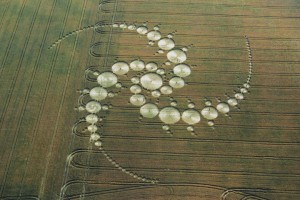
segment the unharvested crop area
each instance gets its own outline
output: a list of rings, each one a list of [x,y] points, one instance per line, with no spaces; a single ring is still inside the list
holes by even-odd
[[[300,109],[300,67],[300,4],[298,0],[251,1],[221,0],[158,0],[154,2],[145,0],[13,0],[9,1],[1,0],[0,5],[0,112],[0,199],[144,199],[233,199],[300,199],[300,159],[299,155]],[[163,37],[175,31],[174,39],[179,47],[192,45],[187,54],[193,73],[186,80],[187,85],[182,89],[175,90],[171,96],[176,99],[179,107],[186,107],[188,98],[201,108],[206,98],[216,103],[216,97],[226,100],[225,94],[232,95],[247,79],[249,66],[245,34],[249,38],[253,57],[253,69],[250,92],[239,105],[240,109],[231,109],[230,118],[222,115],[216,119],[214,129],[206,125],[205,119],[195,126],[196,136],[191,135],[182,121],[172,127],[173,135],[162,130],[162,123],[156,118],[139,120],[139,109],[128,103],[131,93],[127,88],[110,100],[112,107],[105,114],[106,118],[101,122],[102,143],[107,153],[123,167],[139,175],[160,180],[157,184],[141,182],[115,168],[89,140],[88,133],[72,133],[73,124],[85,114],[74,109],[77,105],[78,89],[90,88],[96,85],[84,79],[85,68],[93,66],[100,71],[108,71],[116,60],[128,62],[138,58],[146,62],[153,61],[160,63],[166,62],[165,54],[153,55],[159,49],[147,46],[148,40],[132,31],[103,27],[98,33],[88,26],[99,24],[124,23],[140,25],[144,23],[151,29],[158,24]],[[163,97],[156,102],[162,106],[169,105],[169,98]],[[128,88],[131,84],[129,77],[123,77],[122,81]],[[55,46],[49,47],[58,40]]]

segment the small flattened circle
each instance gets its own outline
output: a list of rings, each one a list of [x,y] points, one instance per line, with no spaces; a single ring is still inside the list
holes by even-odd
[[[146,100],[144,95],[138,94],[134,94],[136,95],[132,95],[130,98],[130,103],[135,106],[141,106],[145,104]]]
[[[174,77],[170,79],[169,84],[172,88],[180,88],[184,87],[185,83],[183,79],[179,77]]]
[[[195,104],[191,102],[188,104],[188,108],[195,108]]]
[[[96,140],[100,139],[100,135],[96,133],[92,133],[94,134],[91,134],[90,139],[93,141],[98,141]]]
[[[206,100],[205,103],[206,106],[211,106],[212,105],[212,101],[210,100]]]
[[[213,120],[211,120],[207,122],[208,126],[212,127],[212,126],[216,125],[215,124]]]
[[[100,147],[102,146],[102,142],[100,141],[96,141],[94,144],[95,146]]]
[[[150,63],[147,63],[145,67],[147,71],[153,71],[157,70],[158,66],[157,64],[153,62],[148,62]]]
[[[168,125],[164,125],[163,124],[162,129],[166,131],[170,130],[170,127]]]
[[[121,30],[122,29],[125,29],[129,26],[127,24],[123,23],[121,24],[120,25]]]
[[[160,97],[161,96],[161,92],[159,90],[155,90],[151,92],[151,95],[156,98]]]
[[[130,87],[130,91],[135,94],[137,94],[141,92],[142,90],[141,86],[137,85],[133,85]]]
[[[172,93],[173,92],[173,88],[169,86],[162,86],[160,89],[161,93],[164,94],[168,95]]]
[[[88,131],[93,133],[97,131],[98,129],[99,128],[95,125],[90,125],[87,127]]]
[[[234,106],[233,107],[238,105],[238,103],[236,99],[235,98],[231,98],[227,100],[227,101],[230,106]]]
[[[85,107],[85,109],[88,111],[86,112],[93,113],[98,113],[101,109],[101,104],[99,102],[93,101],[91,101],[87,103]]]
[[[236,93],[235,96],[235,98],[239,100],[243,100],[244,99],[244,95],[241,93]]]
[[[165,73],[165,69],[161,68],[160,68],[156,70],[156,73],[160,75],[164,75]]]
[[[195,131],[194,130],[193,126],[188,126],[187,129],[187,131],[191,132]]]
[[[250,84],[246,83],[244,83],[243,86],[248,89],[250,88]]]
[[[130,30],[135,30],[136,28],[136,26],[134,25],[129,25],[128,28]]]
[[[248,90],[246,88],[242,88],[241,87],[240,92],[244,94],[248,93]]]
[[[97,115],[93,114],[90,114],[85,117],[86,122],[93,124],[97,123],[98,121],[99,120]]]
[[[132,83],[137,84],[140,82],[140,78],[139,78],[135,76],[136,77],[132,77],[131,80]]]

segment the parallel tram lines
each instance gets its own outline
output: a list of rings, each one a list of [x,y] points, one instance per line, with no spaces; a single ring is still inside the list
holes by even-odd
[[[60,199],[64,199],[65,193],[67,189],[68,182],[69,182],[68,178],[70,167],[69,159],[70,155],[72,155],[74,151],[72,151],[69,155],[67,160],[63,177],[63,184],[61,188],[60,195]],[[89,173],[89,171],[87,168],[84,173],[84,178],[82,186],[82,192],[80,196],[80,198],[84,198],[85,197],[85,193],[86,179]],[[106,51],[106,55],[107,54],[109,53],[110,45],[111,41],[112,43],[112,36],[113,30],[112,27],[109,33],[109,39],[107,43],[108,43]],[[71,140],[70,148],[71,146],[72,148],[76,135],[74,134]],[[108,59],[110,57],[106,56],[105,55],[104,66],[106,66],[107,65]],[[113,24],[115,18],[116,12],[113,12],[112,14],[112,18],[111,19]],[[114,4],[114,10],[116,10],[117,9],[118,1],[115,1]],[[90,160],[90,155],[88,155],[87,160],[88,164]],[[94,32],[93,37],[93,41],[95,38],[95,36],[96,32]],[[100,0],[99,4],[99,8],[102,4],[101,0]],[[89,144],[89,149],[91,148],[91,144]],[[99,13],[98,17],[100,18],[101,15]]]
[[[74,142],[76,138],[76,135],[74,134],[72,134],[70,142],[68,149],[68,153],[69,151],[70,153],[67,158],[66,161],[64,169],[64,172],[62,176],[62,183],[60,193],[60,198],[64,195],[65,191],[63,188],[66,183],[68,179],[70,167],[69,164],[69,158],[71,155],[73,151],[72,149],[74,148]],[[92,57],[88,56],[86,62],[85,63],[89,64],[87,65],[91,65],[91,58]],[[91,41],[94,42],[95,38],[95,36],[96,32],[93,31],[92,37]],[[101,13],[97,12],[97,17],[99,18],[100,14]],[[99,5],[101,4],[102,0],[99,0]],[[86,82],[84,82],[85,87],[86,86]],[[85,187],[84,183],[83,185],[83,189]],[[87,169],[86,176],[88,172],[88,170]],[[87,159],[88,161],[89,163],[89,159]]]
[[[10,89],[10,94],[9,94],[5,104],[1,119],[2,122],[0,127],[0,131],[3,125],[3,118],[6,114],[9,103],[14,91],[17,77],[19,76],[19,72],[22,64],[27,47],[33,28],[36,17],[39,10],[40,6],[42,0],[40,0],[34,12],[30,25],[29,31],[27,34],[27,39],[25,42],[22,53],[21,54],[20,59],[18,63],[16,72],[14,77],[13,78],[12,83]],[[1,185],[2,185],[0,194],[2,197],[3,191],[5,186],[9,168],[10,166],[12,156],[14,152],[18,134],[18,130],[15,134],[13,141],[12,148],[10,151],[9,157],[6,166],[5,170],[5,174]],[[17,31],[18,25],[20,21],[23,10],[24,9],[26,4],[26,0],[24,1],[23,2],[22,7],[18,17],[17,23],[16,23],[14,32],[9,43],[9,47],[8,47],[5,55],[5,59],[3,60],[2,67],[4,67],[6,63],[6,59],[9,53],[10,48],[14,38]],[[19,119],[17,130],[20,125],[20,121]],[[23,114],[21,115],[20,119],[22,119]],[[23,113],[24,113],[24,108],[23,111],[22,113]],[[25,107],[24,106],[23,104],[23,108]]]
[[[46,162],[45,169],[42,179],[39,192],[39,196],[44,196],[46,185],[47,177],[48,175],[49,163],[51,159],[53,148],[53,144],[57,130],[58,125],[61,111],[65,96],[66,88],[67,87],[70,75],[70,71],[72,67],[72,63],[74,58],[74,53],[77,43],[77,36],[74,44],[71,59],[69,64],[64,86],[62,96],[60,100],[59,108],[55,122],[55,128],[52,136],[51,139],[46,158]],[[43,106],[41,110],[41,115],[43,114],[44,104],[45,106],[46,99],[50,84],[52,80],[53,72],[56,65],[57,58],[59,54],[60,46],[58,45],[59,46],[55,49],[55,53],[52,62],[51,70],[47,81],[47,86],[45,91],[45,95],[43,101]],[[73,1],[69,0],[68,2],[66,14],[65,14],[63,22],[63,27],[61,32],[61,36],[63,35],[68,19],[69,14],[71,6]],[[85,9],[85,1],[84,2],[83,13]],[[81,24],[82,19],[81,17],[80,22]]]
[[[53,150],[54,144],[54,139],[55,139],[58,132],[58,128],[60,121],[63,105],[65,102],[66,93],[69,83],[71,71],[73,69],[73,65],[75,52],[77,45],[78,39],[78,35],[77,35],[74,43],[71,56],[71,60],[70,60],[67,73],[65,82],[64,83],[62,95],[59,106],[59,108],[57,116],[54,127],[54,131],[51,140],[49,150],[47,155],[46,168],[44,175],[44,181],[46,181],[49,164]],[[78,27],[81,27],[83,18],[85,11],[87,3],[87,0],[84,0],[82,7],[82,11]],[[43,185],[46,182],[44,182],[43,181],[41,188],[46,187],[44,186]],[[40,191],[40,196],[42,193],[42,191]]]
[[[39,131],[38,130],[42,123],[40,119],[44,113],[45,108],[46,104],[47,96],[50,94],[48,94],[55,67],[57,58],[59,54],[60,46],[59,44],[55,49],[52,50],[56,51],[54,53],[54,57],[52,58],[52,62],[49,75],[48,76],[47,81],[46,88],[43,95],[42,106],[38,115],[39,117],[38,116],[39,121],[37,122],[35,127],[35,131]],[[65,29],[71,6],[72,0],[70,0],[68,1],[67,10],[64,16],[62,29],[60,33],[60,37],[62,37],[64,33]],[[47,174],[44,174],[42,185],[44,185],[47,177],[45,175]],[[40,194],[44,193],[44,188],[42,189],[41,187]],[[51,152],[48,152],[48,156],[51,155]],[[51,158],[49,157],[47,162],[49,162]],[[45,173],[47,173],[46,171]]]
[[[33,81],[36,77],[37,69],[40,63],[41,56],[45,45],[45,42],[49,32],[50,22],[51,24],[52,17],[57,1],[58,0],[55,0],[52,5],[47,23],[44,33],[42,41],[42,45],[39,51],[36,62],[35,61],[33,73],[30,80],[29,89],[27,92],[26,101],[25,101],[27,105],[28,97],[30,94],[32,87]],[[36,129],[37,127],[35,126],[31,139],[29,144],[31,144],[29,148],[28,154],[26,158],[25,171],[21,180],[21,186],[23,185],[24,181],[25,176],[26,177],[28,168],[28,164],[31,160],[31,158],[33,154],[33,149],[37,132],[36,133]],[[19,196],[22,196],[23,188],[24,187],[21,187],[20,191]],[[36,126],[39,123],[35,123]],[[39,117],[36,119],[40,119]]]

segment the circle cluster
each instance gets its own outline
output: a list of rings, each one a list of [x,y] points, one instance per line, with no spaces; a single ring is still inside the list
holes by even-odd
[[[238,107],[239,102],[245,99],[246,94],[249,93],[250,83],[253,66],[251,49],[249,39],[245,35],[248,53],[249,63],[249,71],[247,80],[232,96],[228,96],[227,100],[223,100],[218,99],[218,103],[214,105],[212,101],[206,99],[204,107],[199,109],[194,102],[188,100],[187,108],[183,108],[179,106],[180,104],[174,98],[170,97],[170,105],[159,107],[159,98],[162,96],[169,96],[177,90],[182,88],[187,85],[185,81],[192,73],[191,65],[187,64],[188,55],[187,52],[190,46],[178,48],[173,37],[175,32],[167,34],[165,38],[159,30],[159,25],[150,30],[146,24],[138,26],[134,24],[120,23],[122,24],[115,23],[108,25],[101,25],[100,27],[110,26],[114,28],[119,28],[123,30],[135,31],[140,35],[146,36],[149,46],[157,45],[158,49],[156,54],[165,54],[166,61],[161,64],[153,61],[146,62],[139,58],[133,60],[129,62],[125,61],[117,61],[111,65],[111,71],[100,72],[92,69],[87,69],[85,73],[92,76],[86,76],[87,80],[94,80],[98,85],[90,89],[82,89],[80,98],[78,110],[87,112],[86,116],[82,119],[88,124],[86,129],[90,134],[90,140],[94,145],[100,149],[108,161],[123,172],[137,179],[145,182],[156,183],[156,180],[148,179],[128,171],[122,167],[107,154],[103,149],[98,123],[103,120],[99,116],[100,112],[105,112],[113,106],[107,104],[106,99],[117,96],[119,92],[114,92],[116,87],[120,91],[123,87],[120,76],[129,77],[131,82],[129,88],[131,95],[128,100],[130,104],[139,108],[140,118],[154,119],[156,116],[163,124],[161,129],[171,134],[171,125],[178,123],[184,123],[187,125],[186,130],[195,136],[195,125],[201,122],[202,117],[207,121],[207,125],[213,127],[215,124],[214,120],[218,118],[221,114],[228,116],[228,114],[233,107]],[[90,100],[84,103],[84,97],[89,96]],[[152,103],[152,98],[156,98],[156,102]],[[130,72],[136,73],[133,77]],[[146,95],[150,93],[152,97]],[[89,77],[96,77],[92,79]]]
[[[175,90],[183,88],[186,84],[184,79],[190,76],[192,72],[190,65],[186,63],[188,57],[187,52],[190,47],[177,48],[175,40],[173,39],[174,33],[170,33],[164,38],[156,25],[151,31],[146,24],[138,26],[124,23],[111,25],[115,28],[127,29],[131,31],[135,31],[141,35],[145,35],[148,40],[148,44],[152,46],[156,43],[159,49],[157,52],[161,54],[166,52],[167,61],[160,65],[154,61],[146,62],[140,59],[135,59],[129,62],[123,61],[116,61],[111,67],[111,71],[101,72],[97,77],[97,81],[100,86],[93,88],[89,94],[93,101],[89,102],[84,109],[91,113],[98,113],[101,109],[101,105],[99,101],[103,100],[108,97],[112,97],[115,95],[107,90],[111,86],[122,87],[122,83],[118,83],[118,76],[128,75],[130,71],[139,73],[131,77],[130,91],[132,94],[128,101],[134,106],[140,107],[140,116],[147,118],[153,118],[158,116],[159,120],[166,125],[175,124],[181,120],[188,125],[187,131],[194,132],[192,125],[198,124],[202,118],[206,119],[209,126],[214,126],[214,120],[221,114],[228,115],[232,107],[238,107],[239,101],[243,100],[250,87],[250,80],[252,73],[252,57],[249,40],[246,36],[246,42],[249,56],[249,75],[246,83],[231,97],[224,101],[218,100],[219,102],[214,107],[211,100],[207,100],[203,109],[197,109],[195,103],[189,102],[186,109],[179,109],[176,101],[171,101],[170,106],[159,108],[157,102],[155,104],[150,101],[146,95],[146,92],[150,92],[151,96],[158,99],[163,95],[171,95]],[[165,66],[173,66],[168,73]],[[170,78],[166,73],[173,75]],[[168,126],[168,132],[171,128]]]

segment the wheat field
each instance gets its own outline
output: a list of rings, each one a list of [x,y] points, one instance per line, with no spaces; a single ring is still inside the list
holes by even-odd
[[[298,0],[251,1],[221,0],[158,0],[154,1],[138,0],[10,0],[1,0],[0,5],[0,138],[0,199],[39,199],[43,200],[64,199],[173,199],[208,199],[240,200],[251,199],[300,199],[300,159],[299,155],[300,145],[300,94],[299,90],[300,62],[300,4]],[[175,98],[177,106],[182,110],[190,100],[200,108],[207,98],[216,104],[216,97],[226,101],[226,94],[231,95],[248,79],[249,62],[246,35],[251,45],[253,71],[251,78],[251,87],[245,99],[239,103],[239,109],[232,109],[229,117],[221,115],[216,119],[214,128],[209,127],[204,118],[195,127],[195,136],[186,130],[187,126],[182,120],[172,127],[172,135],[162,129],[163,123],[158,119],[139,119],[139,109],[129,103],[132,72],[120,78],[125,87],[113,98],[109,99],[110,109],[102,114],[104,118],[99,127],[107,157],[90,142],[88,134],[75,131],[74,124],[86,114],[76,110],[80,89],[94,87],[95,83],[85,79],[85,70],[91,67],[101,72],[109,71],[116,61],[130,62],[135,59],[141,59],[146,62],[164,63],[167,59],[165,54],[154,54],[159,48],[149,46],[147,38],[139,35],[134,31],[123,30],[108,25],[124,23],[147,26],[151,31],[157,24],[163,37],[172,32],[178,47],[190,47],[187,53],[192,72],[187,79],[185,89],[174,90],[172,95],[146,99],[164,107],[170,103],[170,98]],[[156,180],[154,184],[139,180],[112,165],[110,157],[130,173]],[[85,125],[79,125],[78,130],[83,130]]]

